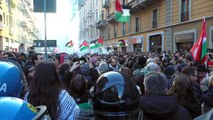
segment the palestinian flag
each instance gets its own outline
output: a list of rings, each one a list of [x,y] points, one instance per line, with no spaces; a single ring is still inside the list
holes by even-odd
[[[87,42],[88,41],[84,41],[79,47],[81,52],[82,51],[85,50],[89,48],[89,46]]]
[[[97,47],[103,46],[103,40],[102,36],[100,36],[95,45]]]
[[[68,47],[73,47],[73,43],[71,39],[68,43],[67,42],[65,46]]]
[[[193,46],[190,51],[190,52],[192,55],[195,61],[196,61],[202,64],[207,64],[207,41],[206,28],[205,21],[205,17],[203,17],[202,26],[202,30],[199,38],[195,44]]]
[[[119,40],[118,43],[120,47],[126,46],[125,45],[125,41],[123,40]]]
[[[93,43],[90,43],[90,48],[93,49],[97,48],[95,42],[91,42]]]
[[[130,20],[130,9],[126,8],[125,9],[123,8],[122,7],[119,1],[120,0],[116,0],[116,6],[115,17],[117,22],[129,22]]]

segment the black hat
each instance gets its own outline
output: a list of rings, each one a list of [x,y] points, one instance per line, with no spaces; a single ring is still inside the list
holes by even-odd
[[[175,70],[174,67],[170,66],[169,66],[165,68],[163,72],[165,75],[169,75],[169,76],[173,74],[174,74]]]

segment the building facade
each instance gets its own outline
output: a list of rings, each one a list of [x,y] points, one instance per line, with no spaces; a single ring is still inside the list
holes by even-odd
[[[18,0],[20,1],[12,0],[0,0],[0,50],[8,51],[12,51],[19,52],[19,49],[21,49],[20,53],[21,52],[25,52],[27,49],[29,47],[33,45],[33,40],[38,39],[38,30],[35,23],[36,22],[35,18],[33,14],[33,0]],[[20,44],[23,43],[23,44],[21,47]]]
[[[120,0],[120,4],[131,7],[131,20],[127,23],[120,23],[116,22],[114,14],[115,10],[115,0],[99,0],[100,8],[100,17],[98,22],[96,22],[96,28],[100,30],[100,34],[104,37],[104,45],[108,50],[128,52],[139,51],[144,51],[159,52],[164,51],[189,50],[199,37],[201,30],[202,21],[202,17],[205,16],[206,20],[206,24],[207,38],[208,48],[213,48],[213,7],[211,7],[213,4],[213,0]],[[125,40],[126,45],[121,47],[117,44],[119,40]]]
[[[98,39],[100,35],[99,29],[96,29],[95,24],[99,19],[100,15],[99,17],[100,12],[99,7],[99,0],[84,0],[83,2],[79,3],[79,15],[80,23],[79,44],[81,44],[85,39],[88,43],[92,43],[91,42]]]

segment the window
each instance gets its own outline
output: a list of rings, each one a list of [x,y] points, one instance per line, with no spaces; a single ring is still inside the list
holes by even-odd
[[[135,32],[139,32],[139,17],[136,17],[135,22]]]
[[[12,28],[13,26],[13,17],[11,16],[9,16],[9,23]]]
[[[101,20],[105,19],[104,18],[104,11],[102,11],[101,14]]]
[[[108,28],[108,35],[107,37],[109,40],[110,36],[110,28]]]
[[[181,16],[181,22],[188,21],[189,19],[189,0],[182,0],[181,3],[181,14],[180,12]]]
[[[98,6],[98,2],[100,1],[96,0],[96,6]]]
[[[6,42],[9,42],[9,40],[6,36],[5,38]]]
[[[107,16],[111,15],[110,14],[110,9],[107,9]]]
[[[114,25],[114,37],[117,37],[117,27],[118,26]]]
[[[93,31],[91,29],[90,33],[91,31],[90,36],[91,40],[93,37]]]
[[[8,27],[8,19],[9,19],[7,14],[6,17],[6,24]]]
[[[152,28],[157,28],[157,16],[158,12],[156,8],[155,10],[153,10],[152,23]]]
[[[96,18],[96,22],[98,19],[98,11],[96,9],[96,14],[95,12]]]
[[[123,24],[122,28],[123,26],[122,33],[124,36],[126,32],[126,30],[125,23],[123,23]]]
[[[2,22],[3,18],[2,14],[1,16],[0,14],[0,22]]]
[[[5,13],[3,13],[3,20],[4,24],[6,24],[5,15]]]

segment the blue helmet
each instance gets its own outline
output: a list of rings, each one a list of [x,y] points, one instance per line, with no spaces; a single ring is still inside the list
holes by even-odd
[[[21,99],[12,97],[0,97],[0,119],[3,120],[30,120],[34,118],[37,114],[37,109],[30,104],[26,102]]]
[[[16,65],[10,62],[2,61],[0,61],[0,96],[6,96],[15,97],[19,97],[20,91],[21,93],[22,85],[22,73]]]

